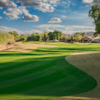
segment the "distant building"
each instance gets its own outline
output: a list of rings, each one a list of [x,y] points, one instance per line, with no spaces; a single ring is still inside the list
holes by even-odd
[[[97,37],[93,39],[93,42],[96,43],[100,43],[100,37]]]
[[[93,41],[93,37],[91,36],[86,36],[84,37],[83,37],[81,41],[85,43],[87,42],[88,43]]]
[[[55,39],[54,38],[53,42],[59,42],[59,40]]]

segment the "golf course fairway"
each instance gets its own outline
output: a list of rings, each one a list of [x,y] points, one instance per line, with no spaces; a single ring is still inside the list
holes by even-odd
[[[91,76],[72,65],[68,62],[65,59],[65,57],[71,54],[81,52],[91,52],[100,51],[100,45],[98,44],[88,44],[84,45],[80,44],[75,44],[55,43],[43,43],[45,44],[57,46],[58,47],[50,48],[42,48],[42,47],[32,51],[33,52],[26,53],[16,52],[6,51],[0,52],[0,100],[48,100],[61,97],[64,96],[69,96],[78,94],[89,91],[96,87],[97,85],[97,83],[95,79]]]

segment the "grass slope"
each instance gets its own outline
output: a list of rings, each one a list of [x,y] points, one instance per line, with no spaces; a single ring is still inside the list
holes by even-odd
[[[54,45],[59,46],[55,48],[39,48],[29,53],[9,52],[0,52],[0,100],[46,100],[54,98],[68,95],[72,95],[82,93],[90,90],[94,88],[97,84],[95,80],[90,76],[73,66],[67,62],[66,63],[65,56],[76,52],[95,51],[100,51],[100,45],[91,45],[70,44],[50,43],[51,46],[51,44]],[[42,43],[37,42],[40,44]],[[45,43],[48,44],[49,44],[49,43]]]

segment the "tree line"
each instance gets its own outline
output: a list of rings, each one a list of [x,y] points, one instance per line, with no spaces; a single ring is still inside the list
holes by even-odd
[[[79,33],[79,32],[71,36],[71,41],[76,42],[81,42],[82,38],[86,36],[86,33]]]
[[[25,34],[20,35],[15,31],[7,33],[4,33],[0,31],[0,44],[14,43],[16,41],[24,41],[22,42],[31,41],[45,41],[45,43],[48,39],[50,41],[51,40],[55,40],[56,39],[60,41],[60,40],[65,41],[67,37],[68,36],[65,36],[62,32],[58,30],[54,30],[54,32],[45,32],[41,34],[38,33],[34,33],[30,35],[26,36]]]
[[[15,41],[14,36],[12,34],[8,33],[4,33],[0,31],[0,44],[1,44],[14,43]]]

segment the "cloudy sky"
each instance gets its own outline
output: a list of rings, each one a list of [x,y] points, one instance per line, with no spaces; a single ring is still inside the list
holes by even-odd
[[[0,0],[0,30],[4,32],[15,31],[16,31],[20,34],[29,34],[37,32],[41,33],[47,31],[51,31],[59,29],[61,31],[63,31],[63,33],[70,34],[77,32],[87,32],[94,31],[95,29],[95,25],[94,27],[93,22],[88,16],[88,12],[93,4],[93,3],[97,3],[100,4],[100,0],[62,0]]]

